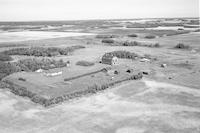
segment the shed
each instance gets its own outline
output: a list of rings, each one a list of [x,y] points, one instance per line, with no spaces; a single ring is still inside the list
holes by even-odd
[[[109,54],[105,54],[102,58],[102,63],[104,64],[113,65],[117,64],[118,60],[119,59],[115,56]]]
[[[39,69],[34,72],[40,73],[43,72],[43,69]]]
[[[44,74],[48,77],[52,77],[57,76],[62,74],[62,71],[58,72],[52,73],[46,73]]]

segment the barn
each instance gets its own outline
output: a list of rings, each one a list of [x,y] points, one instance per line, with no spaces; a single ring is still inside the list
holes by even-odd
[[[102,62],[101,60],[102,64],[115,65],[117,64],[118,60],[118,58],[117,57],[110,54],[105,54],[102,58]]]

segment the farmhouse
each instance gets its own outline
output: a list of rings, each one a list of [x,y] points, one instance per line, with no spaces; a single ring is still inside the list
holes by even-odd
[[[102,58],[102,63],[104,64],[113,65],[117,64],[118,60],[118,58],[117,57],[110,54],[105,54]]]

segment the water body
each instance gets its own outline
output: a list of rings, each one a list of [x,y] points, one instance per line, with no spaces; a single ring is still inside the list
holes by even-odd
[[[47,39],[51,38],[68,37],[79,36],[94,35],[90,33],[83,33],[67,32],[58,32],[42,31],[18,31],[16,32],[0,32],[0,42],[12,42],[19,41],[36,40]]]

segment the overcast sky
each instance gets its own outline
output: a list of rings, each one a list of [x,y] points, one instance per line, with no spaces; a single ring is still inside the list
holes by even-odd
[[[72,20],[77,19],[75,20],[86,19],[104,19],[137,18],[141,18],[164,17],[199,17],[199,0],[0,0],[0,21],[19,21],[42,20]]]

